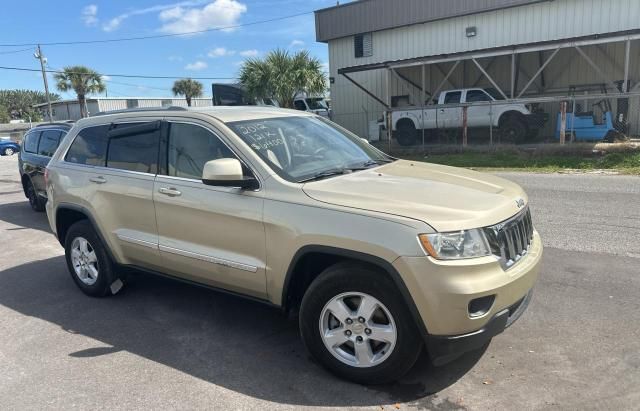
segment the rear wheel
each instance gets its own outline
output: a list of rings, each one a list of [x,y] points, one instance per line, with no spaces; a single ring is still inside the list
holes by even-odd
[[[411,146],[416,144],[417,138],[417,130],[415,126],[412,121],[403,120],[398,123],[397,128],[397,139],[398,143],[402,146]]]
[[[118,278],[114,270],[115,266],[106,252],[105,247],[97,235],[92,225],[85,219],[72,225],[67,232],[65,242],[65,256],[69,272],[76,285],[87,295],[95,297],[102,297],[111,294],[111,284]]]
[[[303,297],[300,313],[300,329],[304,343],[313,356],[332,372],[346,379],[365,384],[379,384],[391,382],[401,377],[413,366],[421,351],[422,342],[403,298],[391,280],[385,275],[368,266],[351,263],[344,263],[330,267],[316,278]]]
[[[13,149],[13,148],[8,147],[4,149],[4,155],[9,156],[13,155],[15,153]]]
[[[37,193],[32,183],[28,180],[26,188],[26,195],[29,201],[29,203],[32,209],[37,212],[43,212],[45,209],[45,205],[46,201],[41,197]]]

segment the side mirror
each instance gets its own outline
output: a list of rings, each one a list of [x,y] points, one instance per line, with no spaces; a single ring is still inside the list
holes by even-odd
[[[256,189],[259,187],[258,182],[254,177],[248,177],[243,175],[242,166],[239,160],[232,158],[222,158],[209,161],[204,165],[202,177],[202,182],[207,185],[226,187],[236,187],[244,189]]]
[[[368,144],[370,144],[369,140],[365,138],[361,138],[362,141]]]

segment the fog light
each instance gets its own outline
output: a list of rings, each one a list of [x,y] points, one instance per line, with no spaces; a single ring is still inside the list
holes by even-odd
[[[496,295],[490,295],[492,296],[487,296],[475,299],[470,302],[468,306],[469,315],[471,318],[475,318],[480,317],[486,314],[491,308],[495,300]]]

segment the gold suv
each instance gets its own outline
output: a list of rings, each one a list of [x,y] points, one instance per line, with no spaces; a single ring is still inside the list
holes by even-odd
[[[46,207],[50,224],[65,250],[70,275],[81,290],[92,297],[116,293],[123,285],[122,268],[131,267],[246,296],[299,315],[300,332],[307,349],[327,368],[338,375],[362,383],[384,383],[398,378],[411,368],[424,346],[435,363],[440,365],[467,351],[479,348],[518,319],[528,305],[537,276],[542,253],[541,241],[532,224],[527,197],[518,185],[496,177],[467,170],[401,160],[390,157],[334,123],[313,114],[273,108],[230,107],[142,109],[108,113],[79,121],[63,140],[46,170],[48,200]]]

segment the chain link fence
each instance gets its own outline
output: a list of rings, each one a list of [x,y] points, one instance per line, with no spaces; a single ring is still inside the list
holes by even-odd
[[[334,113],[334,121],[341,123],[342,118],[347,119],[361,130],[366,130],[366,139],[381,147],[396,148],[427,148],[437,145],[454,145],[458,146],[512,144],[522,145],[531,144],[569,144],[577,142],[621,142],[637,139],[640,134],[640,93],[633,92],[621,94],[601,94],[532,98],[516,100],[496,100],[446,104],[432,104],[421,107],[411,106],[395,107],[391,110],[374,112],[364,110],[358,113]]]

